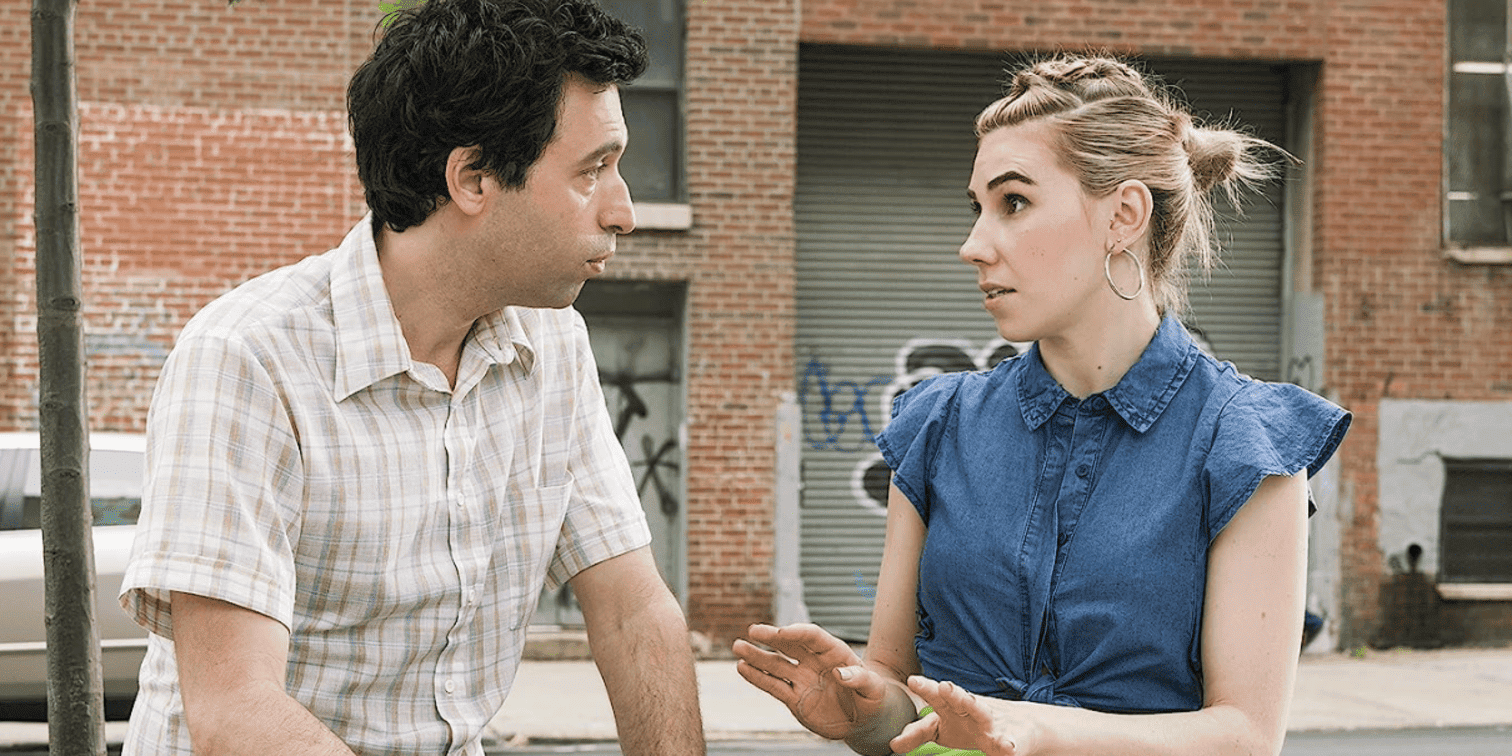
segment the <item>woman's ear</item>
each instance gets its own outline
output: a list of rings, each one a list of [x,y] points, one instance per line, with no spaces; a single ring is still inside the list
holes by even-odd
[[[1112,218],[1109,231],[1116,243],[1127,242],[1127,247],[1133,247],[1148,231],[1153,210],[1153,198],[1149,189],[1142,181],[1130,179],[1115,188],[1109,199],[1112,203]]]
[[[458,210],[468,215],[476,215],[482,211],[484,204],[484,181],[486,174],[479,168],[470,167],[477,161],[480,155],[480,149],[476,145],[467,147],[455,147],[449,155],[445,171],[447,188],[452,202]]]

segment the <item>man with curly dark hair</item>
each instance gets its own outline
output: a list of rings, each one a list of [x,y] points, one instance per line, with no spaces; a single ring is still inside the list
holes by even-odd
[[[686,622],[649,554],[649,533],[626,460],[609,421],[583,321],[570,306],[586,280],[600,274],[635,221],[628,188],[617,168],[628,138],[617,91],[647,67],[644,39],[587,0],[433,0],[390,16],[374,52],[352,77],[347,102],[359,171],[371,212],[331,251],[263,275],[209,304],[185,327],[163,370],[148,417],[148,475],[138,536],[122,591],[122,606],[151,633],[125,754],[482,754],[481,737],[512,686],[528,625],[543,587],[571,583],[628,754],[703,754],[704,747]]]

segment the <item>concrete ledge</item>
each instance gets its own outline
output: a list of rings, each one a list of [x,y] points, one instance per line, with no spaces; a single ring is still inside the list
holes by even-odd
[[[1447,600],[1482,601],[1512,601],[1512,583],[1437,583],[1436,588],[1440,596]]]

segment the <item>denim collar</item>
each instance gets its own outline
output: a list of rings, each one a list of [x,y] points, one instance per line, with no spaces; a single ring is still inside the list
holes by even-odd
[[[1139,359],[1113,388],[1087,398],[1094,408],[1108,405],[1135,431],[1143,433],[1158,419],[1195,365],[1199,351],[1180,321],[1169,316],[1164,319]],[[1037,342],[1023,358],[1021,369],[1016,372],[1017,392],[1024,420],[1031,430],[1038,430],[1070,396],[1045,369]]]

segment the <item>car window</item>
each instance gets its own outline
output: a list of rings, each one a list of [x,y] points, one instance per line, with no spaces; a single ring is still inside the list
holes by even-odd
[[[97,526],[135,524],[141,511],[142,453],[133,451],[90,450],[90,483],[93,524]],[[40,478],[40,458],[36,449],[0,449],[0,530],[35,529],[41,527]]]

